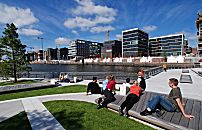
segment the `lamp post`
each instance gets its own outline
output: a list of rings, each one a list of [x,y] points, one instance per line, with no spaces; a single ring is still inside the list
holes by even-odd
[[[42,46],[42,60],[44,60],[44,56],[43,45],[43,39],[45,38],[41,37],[36,37],[41,40]]]

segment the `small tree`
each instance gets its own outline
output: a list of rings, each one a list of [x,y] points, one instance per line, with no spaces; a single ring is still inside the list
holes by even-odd
[[[14,77],[14,82],[17,82],[17,73],[24,71],[26,71],[28,68],[29,62],[26,61],[25,52],[26,45],[22,45],[20,39],[18,39],[19,36],[17,32],[16,32],[18,28],[12,23],[11,24],[7,24],[5,29],[3,33],[4,34],[0,40],[1,45],[0,47],[3,53],[3,55],[7,56],[7,59],[2,59],[1,64],[2,62],[2,70],[6,70],[7,74],[9,71],[10,76]],[[5,65],[6,63],[6,67]]]

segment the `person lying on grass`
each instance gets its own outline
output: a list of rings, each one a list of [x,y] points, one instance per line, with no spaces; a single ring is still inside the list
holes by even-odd
[[[182,101],[182,97],[180,89],[177,85],[178,85],[178,80],[174,78],[170,78],[168,83],[171,88],[172,88],[169,94],[168,98],[166,98],[162,96],[157,96],[153,98],[148,102],[147,107],[144,111],[140,112],[140,115],[144,116],[152,114],[152,112],[154,112],[157,106],[161,106],[162,107],[167,111],[172,112],[177,111],[181,111],[184,117],[188,118],[190,119],[194,117],[195,116],[190,115],[185,113],[184,107]]]

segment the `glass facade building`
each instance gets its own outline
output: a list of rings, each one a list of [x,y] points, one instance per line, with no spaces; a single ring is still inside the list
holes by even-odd
[[[183,55],[184,52],[183,51],[184,49],[183,48],[185,41],[185,39],[184,34],[175,34],[171,35],[163,36],[151,38],[149,40],[149,52],[150,56],[172,56],[170,55],[176,56]]]
[[[136,28],[134,29],[133,29],[122,31],[122,57],[131,57],[129,56],[133,57],[139,56],[138,57],[144,56],[148,56],[148,37],[149,37],[147,33],[137,28]]]
[[[68,55],[71,59],[76,57],[91,58],[100,58],[101,56],[101,47],[104,45],[101,43],[89,41],[83,40],[76,39],[78,40],[72,41],[71,41],[69,49],[69,53]]]

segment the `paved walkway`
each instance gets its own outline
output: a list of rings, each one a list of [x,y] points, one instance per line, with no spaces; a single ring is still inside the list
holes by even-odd
[[[171,78],[177,78],[179,80],[182,73],[182,70],[180,69],[176,69],[178,70],[168,70],[167,72],[163,72],[146,80],[147,86],[146,91],[149,91],[163,93],[168,94],[171,88],[168,85],[168,80]],[[191,77],[193,82],[192,84],[188,83],[179,83],[178,87],[179,86],[180,87],[182,94],[183,97],[196,99],[201,100],[202,100],[202,94],[201,96],[202,88],[202,77],[199,76],[194,72],[190,69],[189,68],[189,73]],[[199,71],[201,70],[202,72],[202,69],[193,69]]]
[[[39,99],[35,98],[30,98],[26,99],[22,99],[22,101],[25,111],[27,114],[27,116],[32,128],[32,130],[51,130],[49,129],[56,130],[64,130],[64,128],[62,126],[54,117],[46,108]]]

